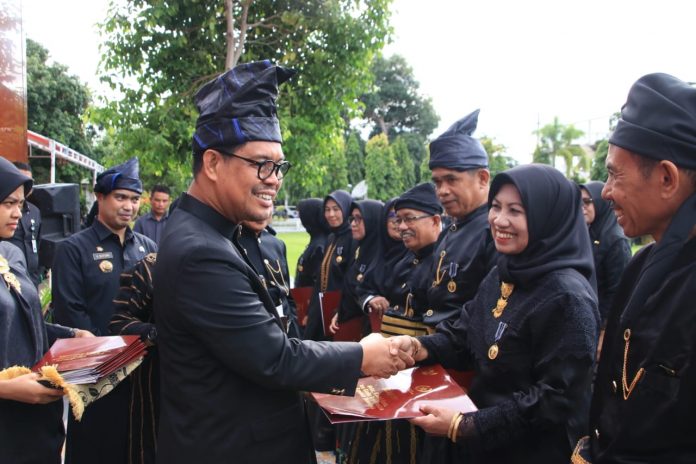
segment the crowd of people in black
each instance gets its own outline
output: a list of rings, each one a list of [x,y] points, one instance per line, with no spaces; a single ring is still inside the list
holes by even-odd
[[[33,184],[25,165],[15,166],[0,157],[0,343],[0,369],[34,365],[56,338],[136,334],[150,347],[143,364],[111,392],[87,408],[80,422],[70,416],[65,433],[62,418],[62,392],[38,382],[38,373],[0,378],[0,461],[10,463],[59,463],[65,435],[65,463],[312,463],[316,450],[334,452],[337,462],[358,463],[591,463],[696,462],[693,416],[696,411],[696,324],[691,292],[696,282],[696,88],[667,74],[646,74],[631,87],[607,154],[608,181],[576,185],[551,166],[532,164],[512,168],[490,179],[487,153],[474,135],[479,110],[464,117],[430,143],[431,182],[419,184],[387,202],[354,199],[342,190],[299,202],[297,210],[310,239],[291,279],[285,244],[277,238],[270,222],[274,198],[291,166],[284,158],[276,107],[277,88],[294,73],[265,61],[238,66],[203,86],[195,96],[200,114],[193,137],[193,183],[168,214],[169,190],[153,188],[153,211],[133,228],[143,190],[135,158],[97,176],[94,221],[59,245],[52,269],[53,322],[44,323],[38,297],[35,258],[40,220],[25,200]],[[479,410],[471,413],[424,405],[416,419],[332,425],[303,392],[353,395],[360,376],[388,377],[408,367],[438,363],[459,379],[474,372],[467,392]],[[360,342],[330,341],[343,325],[358,319],[364,330]],[[341,299],[326,331],[320,295],[338,289]],[[306,318],[299,318],[291,287],[312,287]],[[632,257],[628,238],[646,235],[655,240]],[[369,323],[378,315],[379,332]]]

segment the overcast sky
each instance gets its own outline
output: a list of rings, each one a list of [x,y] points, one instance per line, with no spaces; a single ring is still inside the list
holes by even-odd
[[[696,81],[696,3],[688,0],[584,0],[578,1],[556,0],[394,0],[395,42],[387,48],[387,54],[400,53],[411,64],[423,94],[431,97],[442,122],[434,135],[443,131],[453,122],[477,108],[481,108],[478,135],[488,135],[508,147],[508,153],[522,162],[530,162],[536,139],[532,132],[558,116],[563,124],[573,124],[590,134],[589,141],[606,133],[609,116],[620,108],[632,83],[647,72],[667,72],[687,81]],[[95,24],[106,16],[106,0],[24,0],[25,35],[47,46],[54,60],[62,63],[94,89],[98,87],[96,68],[99,60],[98,37]]]

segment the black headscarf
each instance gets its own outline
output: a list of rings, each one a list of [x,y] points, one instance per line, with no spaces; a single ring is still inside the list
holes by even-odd
[[[585,189],[591,197],[595,212],[595,219],[589,227],[589,231],[596,264],[600,263],[606,253],[618,240],[622,240],[626,238],[621,228],[617,222],[616,217],[611,208],[609,203],[600,196],[605,183],[598,181],[592,181],[580,186]]]
[[[379,201],[371,200],[363,200],[361,201],[353,202],[351,206],[351,211],[357,208],[362,215],[365,229],[365,237],[357,243],[360,249],[356,262],[357,266],[366,265],[366,269],[362,272],[364,273],[376,265],[382,255],[380,236],[383,203]]]
[[[301,223],[305,229],[310,234],[310,238],[316,235],[328,235],[330,229],[324,215],[322,199],[317,198],[308,198],[298,202],[297,209]]]
[[[325,197],[323,203],[323,207],[325,207],[326,203],[329,199],[333,200],[337,203],[343,214],[343,220],[342,224],[335,228],[331,228],[331,232],[338,236],[350,231],[350,226],[348,218],[350,214],[350,210],[352,202],[352,197],[347,191],[341,190],[336,190]]]
[[[33,184],[32,179],[21,173],[11,162],[4,158],[0,157],[0,201],[4,201],[10,194],[16,190],[19,186],[24,185],[24,191],[25,197],[30,192]]]
[[[489,207],[502,186],[506,184],[513,184],[520,194],[526,214],[529,237],[528,245],[521,253],[514,255],[499,254],[498,261],[499,273],[503,281],[523,285],[527,285],[551,271],[566,268],[574,269],[583,275],[595,288],[594,263],[590,242],[581,208],[581,194],[578,186],[565,178],[559,171],[549,166],[538,164],[531,164],[515,167],[499,174],[493,180],[489,194]]]

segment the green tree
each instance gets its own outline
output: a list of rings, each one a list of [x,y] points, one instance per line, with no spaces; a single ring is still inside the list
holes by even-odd
[[[359,96],[367,90],[371,81],[370,64],[375,53],[382,48],[389,33],[389,0],[311,0],[300,2],[290,0],[226,1],[197,2],[190,0],[130,0],[121,2],[112,1],[108,18],[102,27],[106,40],[103,60],[106,81],[123,96],[120,100],[108,102],[101,113],[101,121],[114,128],[123,159],[133,150],[140,154],[147,168],[160,172],[159,178],[185,184],[189,169],[191,135],[197,115],[191,98],[202,84],[225,70],[235,59],[229,60],[230,43],[241,62],[266,59],[298,70],[298,75],[280,89],[279,106],[286,157],[295,165],[284,185],[299,183],[287,192],[304,196],[324,193],[328,170],[327,161],[338,147],[335,137],[343,135],[347,120],[359,115]]]
[[[604,182],[606,182],[608,175],[605,165],[608,152],[608,142],[606,139],[598,142],[595,149],[595,156],[592,163],[592,167],[590,173],[590,178],[593,180],[598,180]]]
[[[365,150],[366,154],[365,159],[366,179],[368,187],[368,197],[374,199],[385,201],[402,193],[400,183],[399,172],[394,153],[385,134],[380,134],[373,137],[367,142]]]
[[[513,158],[505,155],[507,148],[505,145],[497,144],[494,139],[483,135],[480,140],[488,156],[489,168],[491,179],[499,173],[515,166],[519,163]]]
[[[28,38],[26,42],[27,66],[27,86],[28,128],[57,141],[93,158],[92,147],[92,132],[87,129],[85,122],[85,114],[91,102],[91,96],[87,86],[81,83],[76,76],[69,75],[67,66],[57,63],[49,63],[49,53],[47,49],[33,40]],[[56,178],[57,182],[79,183],[83,177],[90,177],[90,171],[59,159],[57,163]],[[48,182],[50,178],[50,162],[45,159],[37,159],[32,161],[35,176],[38,182]]]
[[[364,116],[375,124],[372,134],[386,133],[391,141],[399,134],[405,132],[414,132],[421,135],[424,141],[438,125],[439,119],[433,107],[431,99],[420,95],[418,82],[413,75],[413,70],[402,56],[394,55],[386,59],[380,55],[376,55],[372,64],[372,70],[375,79],[372,89],[360,98],[365,105]]]
[[[348,136],[346,142],[345,158],[346,158],[348,174],[348,180],[351,185],[354,186],[365,178],[364,153],[363,145],[359,135],[356,131],[351,131]]]
[[[415,166],[406,141],[403,137],[398,136],[391,145],[394,153],[398,170],[399,186],[400,191],[404,191],[416,185],[416,177]]]
[[[419,169],[420,176],[419,183],[427,182],[431,181],[432,173],[429,167],[429,157],[424,157],[420,164]]]
[[[588,172],[590,168],[591,158],[580,145],[573,143],[585,133],[571,125],[562,125],[556,116],[553,122],[534,132],[539,138],[539,143],[535,150],[533,157],[534,162],[545,162],[555,167],[557,158],[564,160],[566,177],[571,178],[579,176],[581,171]]]

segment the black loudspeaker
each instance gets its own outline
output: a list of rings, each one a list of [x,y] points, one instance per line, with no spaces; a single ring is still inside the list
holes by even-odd
[[[56,245],[61,241],[80,230],[80,215],[79,186],[75,184],[59,184],[55,183],[35,185],[31,194],[28,199],[40,209],[42,218],[41,233],[41,240],[39,248],[39,262],[42,267],[52,268]]]

